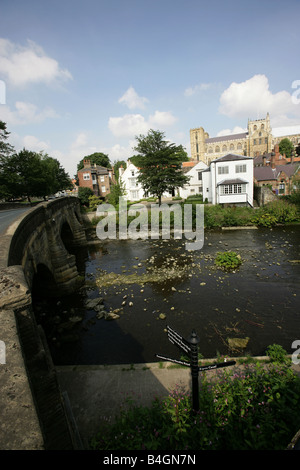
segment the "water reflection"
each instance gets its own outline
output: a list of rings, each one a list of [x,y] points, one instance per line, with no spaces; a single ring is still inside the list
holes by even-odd
[[[58,364],[101,364],[151,362],[155,361],[155,353],[161,353],[176,358],[180,358],[181,352],[168,341],[165,329],[168,324],[187,338],[194,328],[200,339],[199,349],[204,357],[215,357],[217,353],[235,355],[243,354],[262,355],[271,343],[281,344],[290,354],[292,341],[300,339],[299,278],[299,226],[268,229],[206,232],[203,250],[187,252],[184,240],[139,240],[109,241],[96,248],[81,251],[78,256],[86,281],[85,286],[74,295],[47,304],[39,299],[35,304],[37,318],[43,325],[47,335],[54,362]],[[213,266],[217,251],[233,250],[241,255],[243,262],[239,270],[232,273],[225,273]],[[102,312],[117,311],[119,319],[108,321],[92,309],[86,309],[86,300],[99,297],[103,297]],[[232,338],[248,338],[247,347],[240,351],[230,349],[228,340]]]

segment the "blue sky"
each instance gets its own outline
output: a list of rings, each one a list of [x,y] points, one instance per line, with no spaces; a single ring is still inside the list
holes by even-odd
[[[16,149],[41,150],[58,159],[71,176],[75,175],[77,164],[82,157],[97,151],[107,153],[112,161],[130,158],[136,135],[147,133],[150,128],[163,131],[167,139],[184,146],[190,155],[189,129],[201,126],[212,136],[246,129],[248,119],[259,119],[270,113],[272,127],[300,125],[300,91],[300,67],[299,63],[300,41],[300,0],[238,0],[219,1],[185,0],[43,0],[0,0],[0,83],[5,84],[5,97],[0,95],[0,119],[6,122],[11,135],[9,139]]]

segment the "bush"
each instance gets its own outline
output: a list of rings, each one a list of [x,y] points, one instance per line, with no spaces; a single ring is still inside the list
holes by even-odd
[[[84,205],[88,206],[89,204],[89,197],[94,195],[93,191],[90,188],[86,187],[79,187],[78,192],[78,199],[79,199],[81,204]]]
[[[300,221],[300,214],[299,210],[297,206],[283,199],[280,199],[269,204],[257,210],[254,217],[252,218],[252,222],[260,226],[269,227],[273,226],[277,224],[283,224]]]
[[[102,203],[102,202],[101,198],[95,195],[91,195],[93,196],[89,196],[88,201],[89,199],[89,207],[91,211],[96,211],[98,206]]]
[[[228,271],[236,269],[239,267],[242,261],[240,255],[239,256],[236,252],[230,251],[226,252],[218,252],[215,260],[215,264],[219,267],[225,271]]]
[[[132,400],[126,403],[126,406],[112,425],[108,425],[92,440],[91,447],[98,450],[228,450],[284,450],[300,427],[299,405],[300,401],[300,379],[296,376],[287,363],[264,366],[257,363],[219,372],[214,380],[209,381],[205,374],[201,383],[199,394],[200,409],[197,413],[192,411],[192,398],[190,393],[183,392],[178,387],[164,399],[155,399],[150,407],[136,406]]]

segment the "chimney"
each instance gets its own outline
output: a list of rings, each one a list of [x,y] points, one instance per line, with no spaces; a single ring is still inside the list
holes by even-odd
[[[275,169],[275,154],[273,151],[271,154],[271,168],[274,169]]]
[[[84,159],[83,164],[85,169],[86,168],[87,168],[91,166],[90,160],[88,159]]]
[[[275,160],[278,161],[279,159],[279,154],[280,156],[279,150],[279,146],[277,143],[274,148],[275,152]]]
[[[263,160],[263,166],[266,166],[266,155],[264,154],[262,158]]]

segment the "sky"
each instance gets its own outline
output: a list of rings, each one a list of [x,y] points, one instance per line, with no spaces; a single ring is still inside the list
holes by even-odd
[[[273,129],[289,126],[300,126],[300,27],[300,0],[208,0],[25,0],[0,0],[0,120],[4,121],[10,134],[9,142],[19,151],[24,148],[38,152],[42,151],[59,161],[72,178],[76,174],[77,165],[82,158],[95,152],[102,152],[108,155],[112,164],[118,160],[126,160],[133,155],[137,136],[147,134],[150,129],[159,130],[173,143],[182,144],[190,157],[190,129],[202,126],[210,137],[241,132],[247,128],[248,119],[261,119],[269,112]]]

